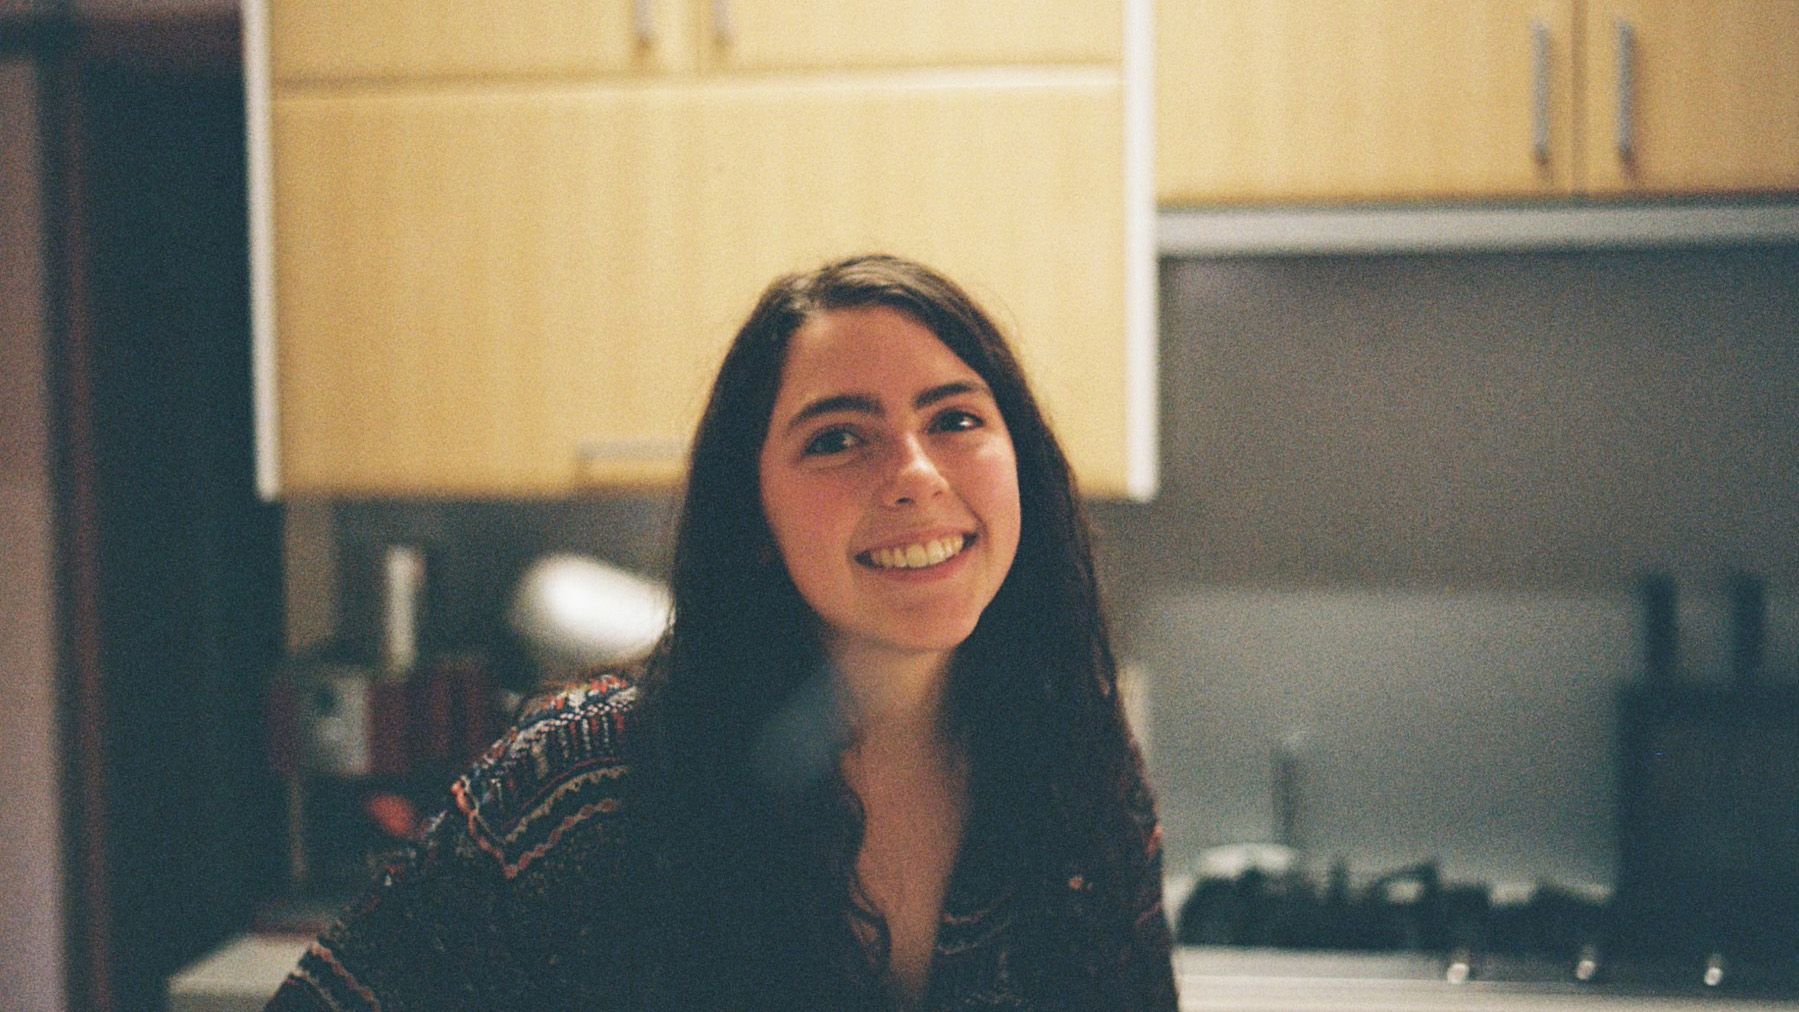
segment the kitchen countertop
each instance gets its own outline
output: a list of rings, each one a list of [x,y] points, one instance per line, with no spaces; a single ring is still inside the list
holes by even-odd
[[[170,979],[168,988],[169,1012],[260,1012],[295,965],[311,940],[311,936],[250,934],[235,937],[217,949],[191,964]]]
[[[1210,947],[1181,947],[1175,956],[1183,1012],[1226,1010],[1233,1012],[1544,1012],[1563,1009],[1602,1010],[1652,1010],[1658,1012],[1742,1012],[1759,1010],[1799,1012],[1799,1000],[1779,1000],[1731,994],[1727,986],[1711,992],[1696,983],[1690,988],[1660,989],[1614,984],[1582,984],[1551,979],[1472,979],[1458,985],[1447,982],[1443,958],[1412,954],[1344,953]]]

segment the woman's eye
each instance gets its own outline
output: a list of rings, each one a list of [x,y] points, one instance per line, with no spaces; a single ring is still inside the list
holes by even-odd
[[[982,427],[984,423],[980,417],[969,412],[960,410],[950,410],[940,415],[933,421],[933,430],[942,432],[963,431]]]
[[[862,445],[862,439],[849,429],[827,429],[812,437],[805,446],[803,453],[807,456],[825,456],[843,452]]]

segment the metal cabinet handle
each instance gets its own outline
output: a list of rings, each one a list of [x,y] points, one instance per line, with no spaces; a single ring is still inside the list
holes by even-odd
[[[735,33],[730,0],[712,0],[711,8],[714,37],[718,45],[729,45],[734,41]]]
[[[1636,59],[1636,39],[1634,27],[1629,21],[1619,19],[1616,23],[1617,79],[1616,142],[1619,158],[1626,163],[1634,162],[1636,156],[1634,84]]]
[[[654,10],[655,0],[632,0],[632,22],[635,38],[638,44],[645,47],[652,45],[656,37]]]
[[[1550,158],[1550,106],[1551,94],[1550,69],[1551,53],[1549,28],[1543,20],[1537,19],[1531,22],[1532,48],[1532,144],[1533,156],[1538,163],[1547,164]]]

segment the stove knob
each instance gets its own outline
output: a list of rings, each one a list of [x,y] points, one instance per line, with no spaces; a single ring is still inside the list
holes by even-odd
[[[1707,956],[1702,980],[1706,986],[1714,988],[1720,986],[1724,982],[1727,966],[1726,960],[1721,953],[1713,952]]]
[[[1474,976],[1475,957],[1470,949],[1458,947],[1450,953],[1444,976],[1448,983],[1456,985],[1465,983]]]
[[[1598,980],[1601,968],[1600,953],[1598,946],[1590,943],[1581,947],[1576,960],[1573,972],[1575,980],[1582,983],[1593,983]]]

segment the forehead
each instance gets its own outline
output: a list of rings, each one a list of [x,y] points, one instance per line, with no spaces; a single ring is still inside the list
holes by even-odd
[[[777,413],[815,398],[851,391],[906,397],[920,390],[952,381],[980,381],[979,375],[924,325],[903,312],[884,306],[827,311],[814,317],[799,328],[790,340],[777,401]]]

